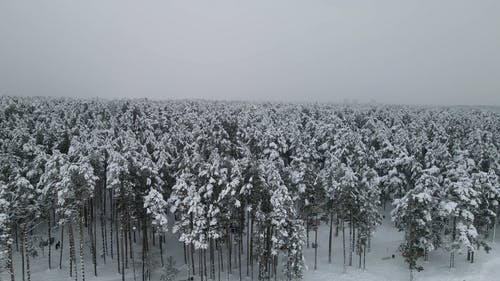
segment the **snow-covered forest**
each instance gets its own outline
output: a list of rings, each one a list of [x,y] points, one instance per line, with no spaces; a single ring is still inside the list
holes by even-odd
[[[479,252],[489,252],[495,235],[500,195],[499,177],[500,113],[477,108],[405,106],[259,103],[198,101],[100,100],[1,96],[0,101],[0,280],[31,280],[33,265],[42,261],[44,268],[62,272],[71,280],[84,280],[103,274],[102,265],[121,275],[120,280],[198,280],[286,280],[301,280],[306,270],[304,252],[314,248],[310,270],[316,270],[318,259],[323,258],[344,268],[369,268],[367,257],[377,242],[371,239],[385,216],[403,236],[396,259],[405,260],[410,276],[425,269],[433,252],[446,251],[448,259],[442,268],[454,267],[459,253],[470,263],[477,263]],[[341,243],[341,258],[332,260],[333,243]],[[329,233],[318,240],[318,228],[325,229]],[[180,248],[180,256],[171,255],[173,247]],[[318,257],[318,244],[326,250]],[[177,244],[167,243],[167,238],[176,240]]]

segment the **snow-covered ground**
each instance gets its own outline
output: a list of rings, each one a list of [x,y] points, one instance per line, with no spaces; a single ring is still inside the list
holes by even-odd
[[[353,265],[344,272],[342,260],[342,236],[334,237],[333,260],[332,264],[328,264],[328,225],[322,225],[319,230],[318,237],[319,244],[318,253],[318,269],[314,271],[314,248],[305,249],[305,256],[308,269],[304,275],[304,281],[324,281],[328,280],[347,281],[373,281],[394,281],[409,280],[409,273],[407,265],[397,251],[403,235],[393,227],[388,215],[374,235],[371,245],[371,252],[366,254],[366,270],[359,269],[357,256],[353,255]],[[441,250],[430,253],[428,262],[423,263],[424,271],[416,274],[416,280],[441,281],[491,281],[500,280],[500,252],[497,248],[500,244],[500,238],[497,237],[496,242],[491,244],[494,249],[488,254],[481,250],[476,253],[475,264],[467,263],[465,255],[456,255],[455,268],[449,269],[449,254]],[[47,253],[31,259],[32,280],[52,281],[75,280],[68,275],[69,270],[68,245],[65,244],[62,269],[58,269],[59,259],[59,252],[54,250],[52,260],[53,270],[48,270]],[[86,253],[86,280],[105,281],[120,281],[122,276],[117,273],[116,260],[107,259],[107,263],[103,264],[102,258],[98,258],[98,277],[93,276],[93,269],[90,259],[90,253]],[[167,240],[167,251],[165,255],[174,257],[181,272],[178,277],[179,280],[186,279],[186,267],[183,263],[183,248],[176,240],[177,236],[171,234]],[[15,252],[16,266],[16,280],[21,280],[19,254]],[[152,280],[159,280],[159,272],[161,265],[155,263]],[[126,270],[126,280],[134,280],[131,267]],[[246,275],[246,261],[242,260],[244,280],[251,280]],[[232,275],[229,280],[238,280],[237,269],[234,269]],[[140,265],[137,261],[137,280],[140,280]],[[227,272],[223,272],[220,280],[228,280]],[[140,258],[140,248],[137,244],[136,256]],[[0,280],[7,280],[6,272],[3,272]],[[314,240],[314,232],[310,232],[310,242]],[[395,254],[395,259],[389,258],[392,254]],[[152,260],[159,260],[157,257]],[[56,235],[56,240],[60,239]]]
[[[306,249],[307,264],[310,268],[305,274],[304,280],[316,280],[363,281],[367,280],[388,281],[410,280],[408,266],[398,252],[398,248],[404,233],[399,233],[392,225],[387,215],[382,225],[374,234],[371,252],[366,255],[366,270],[357,269],[357,257],[353,257],[353,267],[347,267],[347,271],[343,273],[342,256],[342,242],[340,236],[336,238],[335,253],[332,265],[328,264],[327,252],[328,248],[328,230],[326,225],[318,235],[318,241],[325,241],[319,247],[319,267],[317,271],[312,270],[314,262],[314,249]],[[500,280],[500,252],[497,248],[500,244],[500,240],[497,236],[496,242],[491,244],[494,249],[488,254],[481,250],[475,253],[475,263],[466,262],[466,255],[456,255],[455,268],[449,269],[449,253],[439,250],[430,253],[428,262],[422,262],[424,270],[416,274],[416,280],[441,281],[467,281],[472,280],[491,281]],[[391,255],[395,253],[395,259],[382,259]]]

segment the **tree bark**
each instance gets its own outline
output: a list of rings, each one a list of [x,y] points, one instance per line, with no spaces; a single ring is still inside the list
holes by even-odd
[[[134,248],[132,243],[132,239],[131,230],[130,221],[127,222],[129,223],[128,230],[128,236],[130,248],[130,255],[132,266],[134,278],[134,281],[136,281],[136,274],[135,263],[134,252]]]
[[[81,212],[80,211],[79,226],[79,251],[80,259],[81,275],[82,281],[85,281],[85,269],[84,250],[84,242],[83,231],[84,217],[83,217]]]
[[[93,256],[94,270],[94,274],[97,278],[97,212],[96,207],[98,206],[93,206],[92,210],[93,210],[92,216],[93,226],[93,245],[92,243],[93,251]]]
[[[116,207],[113,198],[113,191],[111,190],[109,191],[110,203],[110,245],[110,249],[111,259],[114,259],[113,232],[113,227],[115,207]]]
[[[161,263],[162,267],[164,267],[164,263],[163,248],[163,242],[162,235],[160,235],[159,240],[160,255]]]
[[[25,230],[24,232],[25,227],[23,224],[21,227],[21,262],[22,280],[24,281],[26,280],[25,273],[25,250],[26,252],[24,241],[25,237]]]
[[[315,226],[314,229],[315,234],[314,251],[315,255],[314,260],[314,270],[317,270],[317,259],[318,245],[318,241],[317,237],[318,231],[318,226]]]
[[[49,271],[52,268],[51,263],[51,223],[50,214],[46,217],[48,217],[48,261]]]
[[[28,237],[29,233],[25,225],[23,228],[24,247],[22,247],[26,250],[24,250],[26,257],[26,277],[27,281],[31,281],[30,261],[29,256],[30,256],[28,244]]]
[[[123,251],[120,251],[120,242],[119,235],[120,231],[119,226],[119,220],[118,218],[119,214],[118,205],[115,198],[115,213],[114,217],[115,227],[115,235],[116,247],[117,265],[118,273],[121,273],[122,270],[120,262],[121,262],[121,255],[123,255]]]
[[[309,239],[310,241],[309,237],[310,225],[309,221],[309,217],[307,214],[306,219],[306,247],[309,248],[310,246]]]
[[[71,221],[68,225],[69,238],[70,250],[70,276],[72,276],[74,270],[74,273],[75,281],[77,281],[77,275],[78,277],[77,271],[76,258],[74,237],[74,233],[72,224]]]
[[[251,280],[254,280],[254,264],[253,259],[254,261],[253,252],[253,245],[254,221],[254,217],[252,214],[251,219],[250,238],[250,255],[249,253],[250,259],[251,278]]]
[[[64,237],[64,227],[65,226],[61,225],[61,239],[60,250],[59,265],[59,269],[62,269],[62,259],[63,253]]]
[[[353,229],[352,214],[353,213],[349,212],[349,258],[348,265],[351,266],[352,266],[352,261],[353,243]]]
[[[227,241],[228,259],[228,274],[231,274],[232,272],[232,262],[231,264],[232,258],[232,247],[231,249],[232,243],[230,227],[228,225],[226,229],[227,233]]]
[[[8,256],[7,265],[9,272],[10,277],[10,281],[15,281],[14,271],[13,260],[13,253],[12,244],[10,243],[7,244]]]
[[[127,258],[127,254],[124,250],[124,231],[125,233],[124,224],[124,213],[122,210],[120,213],[120,243],[121,251],[120,249],[121,255],[121,271],[122,281],[125,281],[125,259]]]
[[[342,232],[343,250],[343,268],[344,274],[346,271],[346,247],[345,242],[346,244],[345,233],[345,229],[344,220],[343,218],[341,223],[342,225]]]
[[[332,259],[332,243],[333,225],[333,213],[330,213],[330,217],[329,234],[329,240],[328,257],[328,261],[331,265]]]

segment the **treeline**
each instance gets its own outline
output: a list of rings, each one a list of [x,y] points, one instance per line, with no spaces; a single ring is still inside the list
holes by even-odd
[[[203,101],[91,100],[39,98],[0,97],[0,267],[9,273],[11,279],[31,280],[30,261],[37,246],[48,247],[48,268],[62,267],[63,260],[69,259],[69,274],[76,280],[84,280],[89,271],[98,276],[97,264],[113,263],[124,280],[128,271],[135,280],[150,280],[154,262],[165,264],[169,249],[165,245],[165,235],[176,235],[183,246],[189,276],[195,275],[204,280],[221,278],[221,272],[265,281],[281,275],[288,280],[301,280],[304,268],[303,247],[315,247],[315,269],[317,254],[317,226],[322,223],[329,224],[328,259],[332,263],[332,239],[341,234],[343,245],[343,266],[365,267],[365,256],[371,246],[371,235],[381,220],[380,209],[393,206],[392,217],[397,228],[405,232],[405,240],[399,249],[409,264],[410,271],[423,269],[416,263],[419,258],[428,259],[428,252],[441,248],[450,252],[450,266],[454,266],[455,252],[468,251],[468,259],[474,261],[474,252],[481,247],[488,251],[488,243],[496,228],[500,190],[498,179],[500,172],[499,158],[500,120],[498,113],[464,108],[429,108],[425,107],[214,102]],[[21,256],[21,277],[14,275],[13,254],[18,248]],[[38,229],[46,229],[47,240],[38,245],[34,244]],[[85,268],[85,252],[91,254],[92,268]],[[54,252],[52,237],[58,237],[60,248]],[[69,247],[69,257],[63,257],[64,247]]]

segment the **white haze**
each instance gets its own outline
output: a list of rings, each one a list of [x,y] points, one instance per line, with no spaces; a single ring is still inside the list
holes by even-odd
[[[500,105],[500,1],[425,0],[419,1],[384,0],[362,1],[294,1],[290,0],[228,1],[217,0],[203,1],[132,1],[118,0],[80,1],[58,0],[44,1],[0,0],[0,94],[118,98],[125,97],[146,97],[158,99],[183,98],[336,102],[348,101],[417,104],[475,104]]]

